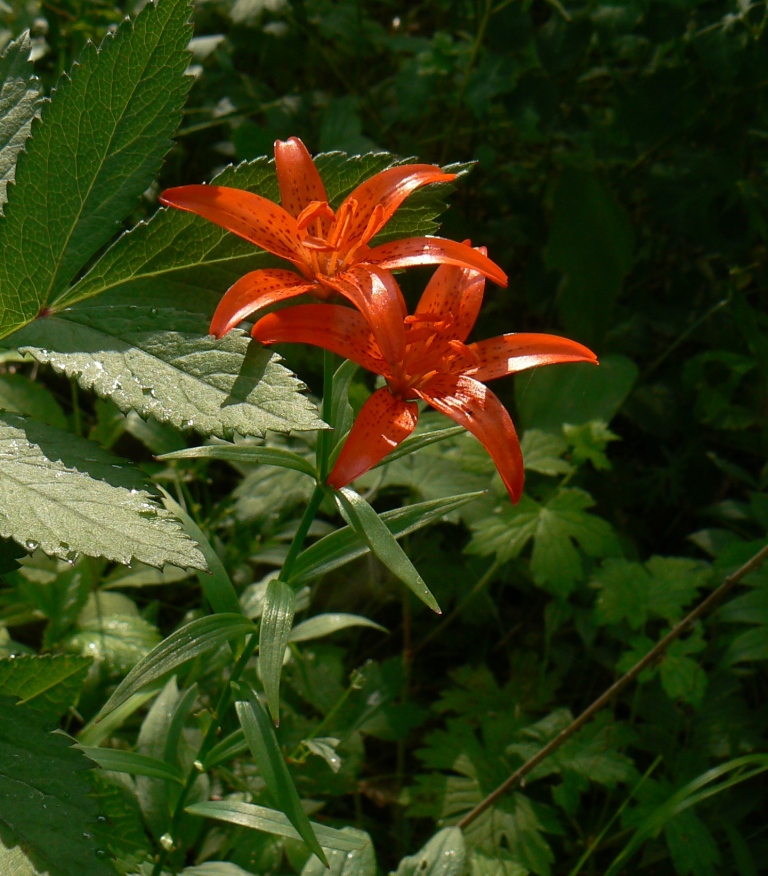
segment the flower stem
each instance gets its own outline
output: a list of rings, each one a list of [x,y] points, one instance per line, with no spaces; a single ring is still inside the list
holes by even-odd
[[[323,393],[321,413],[322,418],[329,426],[332,416],[333,390],[333,382],[335,359],[334,354],[324,349],[323,354],[324,375],[323,380]],[[318,478],[321,483],[325,483],[328,473],[328,466],[332,445],[332,430],[323,430],[318,434],[317,447],[317,462]]]
[[[325,493],[322,484],[318,483],[315,487],[314,491],[306,508],[293,539],[291,546],[284,562],[280,575],[281,580],[287,582],[294,564],[300,552],[308,532],[314,520]]]

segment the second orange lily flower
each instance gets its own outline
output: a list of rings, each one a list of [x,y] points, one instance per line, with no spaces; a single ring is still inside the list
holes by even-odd
[[[294,136],[287,141],[275,143],[275,161],[282,206],[249,191],[213,185],[191,185],[165,190],[160,199],[163,204],[197,214],[293,264],[296,270],[264,269],[246,274],[228,290],[215,311],[210,332],[221,337],[244,318],[283,299],[309,293],[325,301],[333,292],[344,296],[362,312],[387,354],[395,353],[389,347],[393,333],[393,321],[398,324],[406,314],[402,294],[388,270],[420,265],[445,264],[474,269],[504,287],[508,278],[497,265],[481,253],[464,244],[437,237],[413,237],[369,248],[368,243],[387,223],[409,194],[423,185],[452,181],[456,176],[432,165],[409,164],[392,167],[376,174],[355,188],[335,211],[330,207],[324,184],[304,144]]]
[[[577,342],[547,334],[513,333],[470,344],[464,343],[477,319],[486,281],[478,271],[443,265],[436,271],[425,290],[414,315],[402,318],[387,342],[392,352],[385,352],[365,319],[352,308],[326,304],[297,306],[264,316],[253,326],[253,337],[265,344],[284,342],[309,343],[339,354],[384,377],[387,385],[373,393],[363,406],[327,481],[338,490],[373,467],[412,432],[419,416],[415,399],[421,399],[473,433],[491,455],[513,502],[518,502],[523,486],[523,460],[516,432],[508,411],[483,382],[540,365],[570,362],[598,362],[593,352]]]

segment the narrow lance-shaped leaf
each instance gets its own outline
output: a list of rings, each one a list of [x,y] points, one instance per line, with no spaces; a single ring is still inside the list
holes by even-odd
[[[69,561],[79,552],[128,564],[134,559],[158,567],[168,563],[184,567],[205,568],[205,560],[191,540],[186,537],[177,521],[145,491],[142,472],[95,444],[63,431],[11,414],[0,414],[0,535],[13,538],[30,550],[39,547],[49,554]]]
[[[179,784],[183,784],[184,780],[181,771],[177,768],[159,759],[135,752],[106,748],[80,746],[80,750],[103,769],[135,775],[139,775],[157,778]]]
[[[17,157],[29,135],[32,121],[39,111],[41,103],[41,90],[39,82],[33,74],[33,68],[29,58],[31,47],[30,34],[26,31],[7,46],[0,57],[0,210],[6,199],[6,187],[14,178]]]
[[[289,576],[290,582],[295,586],[333,570],[367,553],[371,548],[365,539],[351,526],[347,526],[324,537],[301,553]],[[483,492],[474,492],[451,497],[436,499],[384,512],[379,516],[394,538],[400,538],[446,516],[460,507],[483,496]]]
[[[346,487],[336,492],[337,502],[343,515],[355,531],[365,542],[382,563],[417,595],[427,606],[440,614],[441,611],[434,597],[417,571],[386,525],[371,506],[358,494],[353,490]]]
[[[209,573],[202,571],[197,572],[197,576],[206,597],[214,612],[225,613],[243,613],[236,591],[222,562],[202,531],[186,512],[166,491],[161,488],[165,508],[182,522],[186,534],[196,542],[207,563]]]
[[[108,239],[155,176],[178,123],[191,78],[183,76],[189,58],[186,49],[190,35],[188,0],[164,0],[146,6],[133,22],[125,20],[114,36],[108,34],[98,49],[89,42],[70,75],[62,77],[50,103],[46,105],[16,166],[16,185],[11,189],[0,229],[0,337],[34,319],[42,308],[56,301],[83,266]]]
[[[236,463],[273,465],[294,470],[306,474],[311,477],[315,477],[314,467],[304,458],[293,452],[280,448],[265,447],[245,444],[241,445],[227,445],[215,444],[188,448],[184,450],[176,451],[157,457],[162,460],[187,459],[194,458],[213,459]]]
[[[295,593],[291,587],[278,579],[273,579],[267,586],[259,633],[259,668],[270,714],[275,724],[279,725],[279,703],[280,681],[285,651],[292,627],[295,609]]]
[[[303,839],[286,815],[281,812],[261,806],[233,800],[211,801],[189,805],[185,810],[192,814],[211,818],[280,836],[296,839]],[[326,849],[350,852],[362,848],[362,841],[360,837],[313,822],[308,822],[321,846]]]
[[[261,775],[277,804],[310,849],[328,866],[327,860],[303,808],[294,784],[284,760],[272,725],[257,698],[251,692],[248,701],[237,701],[236,706],[237,712],[247,743]]]
[[[157,646],[131,670],[112,695],[97,717],[102,719],[137,692],[150,683],[197,656],[249,632],[256,632],[252,622],[240,614],[226,613],[197,619],[177,630]]]
[[[299,623],[290,631],[289,642],[296,642],[306,641],[327,636],[344,629],[355,627],[364,627],[374,629],[384,633],[388,632],[386,628],[364,617],[345,613],[325,613]]]

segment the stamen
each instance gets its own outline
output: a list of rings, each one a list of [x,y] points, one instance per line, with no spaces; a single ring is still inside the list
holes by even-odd
[[[354,199],[349,199],[344,202],[339,209],[329,236],[329,243],[336,249],[341,249],[346,239],[351,222],[358,209],[358,202]]]
[[[384,209],[381,203],[375,205],[361,238],[361,242],[367,242],[374,236],[383,224]]]
[[[296,219],[298,230],[305,230],[311,222],[317,219],[325,218],[332,222],[334,221],[335,215],[328,202],[313,201],[302,210]]]

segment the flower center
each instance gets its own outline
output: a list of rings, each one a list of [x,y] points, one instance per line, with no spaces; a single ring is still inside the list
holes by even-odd
[[[331,277],[346,270],[358,260],[355,256],[380,227],[384,209],[379,203],[373,208],[361,233],[361,225],[366,213],[354,198],[347,198],[335,213],[327,202],[312,201],[297,217],[297,227],[302,238],[301,242],[307,266],[314,275]]]

